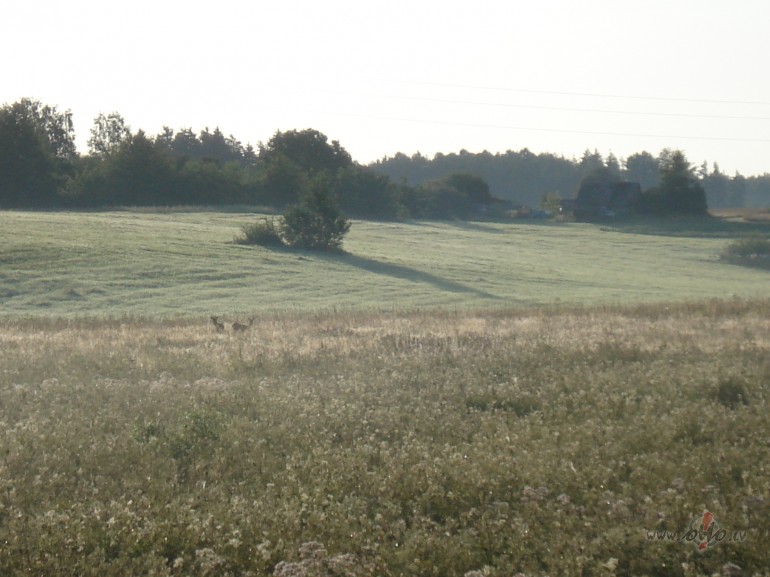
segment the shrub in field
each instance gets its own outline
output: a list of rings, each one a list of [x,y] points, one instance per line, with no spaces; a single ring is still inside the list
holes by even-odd
[[[277,223],[274,218],[264,218],[255,223],[243,226],[241,230],[241,236],[235,238],[235,242],[239,244],[267,246],[270,247],[279,247],[284,246],[284,241],[280,231],[281,223]]]
[[[338,250],[341,246],[343,238],[350,229],[350,222],[340,211],[328,187],[324,184],[324,180],[320,179],[298,204],[289,206],[279,220],[265,218],[256,223],[242,227],[242,234],[234,240],[238,243],[276,247],[285,246],[313,250]]]
[[[765,266],[770,267],[770,239],[759,236],[754,236],[734,241],[728,245],[722,255],[723,259],[731,262],[735,262],[739,264],[748,264],[758,266]]]
[[[344,237],[350,229],[350,222],[340,211],[328,185],[323,179],[319,179],[297,205],[290,206],[284,214],[281,226],[281,232],[287,244],[292,247],[315,250],[336,250],[340,248]]]

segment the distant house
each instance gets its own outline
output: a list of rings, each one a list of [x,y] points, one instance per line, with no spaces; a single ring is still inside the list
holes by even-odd
[[[616,217],[632,212],[641,198],[641,187],[639,183],[631,182],[587,182],[582,184],[572,207],[573,212],[576,220],[590,221]]]
[[[484,216],[491,218],[506,218],[511,217],[514,212],[522,206],[514,201],[493,197],[487,204],[481,206],[480,211]]]

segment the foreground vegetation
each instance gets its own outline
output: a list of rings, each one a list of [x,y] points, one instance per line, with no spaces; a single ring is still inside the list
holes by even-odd
[[[767,574],[767,545],[770,534],[770,422],[767,418],[770,377],[770,301],[728,300],[701,303],[592,308],[400,313],[335,313],[263,315],[245,333],[217,332],[207,318],[157,322],[129,319],[101,320],[5,319],[0,328],[0,572],[7,576],[99,575],[410,575],[419,576],[600,575],[711,576],[729,562],[750,574]],[[699,552],[696,541],[672,542],[665,535],[682,535],[708,509],[730,537]]]

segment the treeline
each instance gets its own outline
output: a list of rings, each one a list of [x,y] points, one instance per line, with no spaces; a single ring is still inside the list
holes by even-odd
[[[341,209],[351,217],[382,219],[465,217],[491,198],[485,181],[472,175],[451,175],[417,187],[398,183],[354,161],[341,144],[312,129],[278,132],[255,148],[219,131],[165,128],[154,137],[141,130],[133,132],[119,113],[101,114],[94,121],[88,141],[88,154],[81,155],[76,151],[72,115],[29,98],[0,108],[0,206],[16,208],[94,208],[124,206],[227,205],[242,204],[280,209],[293,204],[320,183],[331,193]]]
[[[278,132],[255,148],[217,129],[196,132],[190,128],[176,130],[166,127],[157,135],[132,130],[119,113],[101,114],[93,121],[86,155],[76,151],[72,114],[29,98],[0,107],[0,206],[7,208],[96,208],[122,206],[227,205],[242,204],[280,209],[293,204],[322,179],[325,189],[330,189],[341,209],[351,217],[382,219],[423,218],[465,218],[493,206],[516,205],[538,207],[546,196],[574,197],[582,180],[598,171],[623,179],[640,182],[644,190],[656,188],[669,150],[655,156],[644,151],[622,161],[587,151],[579,161],[548,154],[534,154],[525,149],[518,152],[439,154],[430,160],[422,155],[407,156],[400,153],[367,166],[357,163],[339,143],[312,129]],[[716,165],[710,170],[705,165],[692,172],[706,191],[710,207],[754,205],[770,205],[770,175],[749,178],[723,175]]]
[[[611,179],[640,183],[643,192],[659,187],[661,174],[675,151],[665,149],[657,155],[644,151],[620,160],[611,153],[604,158],[599,152],[586,151],[579,160],[573,160],[547,153],[535,154],[527,149],[494,154],[489,152],[471,153],[466,151],[450,154],[437,154],[431,159],[419,154],[408,156],[400,153],[372,164],[374,170],[391,178],[415,186],[454,172],[477,174],[485,179],[493,196],[531,207],[539,206],[545,195],[557,195],[564,199],[574,197],[582,181],[598,172],[605,174]],[[705,190],[709,208],[770,206],[770,174],[746,177],[738,173],[731,176],[720,171],[718,164],[714,163],[710,169],[706,162],[692,170],[692,175]]]

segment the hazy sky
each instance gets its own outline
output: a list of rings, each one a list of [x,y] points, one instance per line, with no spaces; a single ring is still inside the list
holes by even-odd
[[[693,164],[717,161],[723,172],[750,175],[770,172],[770,78],[765,61],[770,54],[770,3],[766,0],[500,0],[408,0],[302,0],[187,2],[173,0],[51,1],[8,0],[2,5],[0,103],[10,103],[26,96],[74,113],[80,152],[84,152],[95,115],[119,111],[131,127],[155,135],[163,126],[220,129],[246,143],[266,142],[276,130],[314,128],[339,141],[357,161],[365,163],[398,152],[432,155],[437,152],[529,150],[579,157],[586,148],[621,157],[643,150],[656,154],[665,147],[683,149]]]

